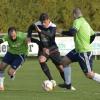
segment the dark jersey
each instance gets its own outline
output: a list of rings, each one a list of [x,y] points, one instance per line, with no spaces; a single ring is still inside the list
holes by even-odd
[[[37,44],[39,48],[39,50],[42,50],[42,46],[40,41],[38,39],[32,38],[31,37],[31,42],[33,42]]]
[[[39,21],[34,24],[30,25],[30,27],[28,29],[28,37],[32,37],[32,33],[34,29],[35,31],[35,25],[36,25],[41,29],[41,33],[38,33],[39,38],[42,46],[42,48],[46,48],[53,49],[58,48],[55,41],[56,27],[56,25],[51,22],[50,23],[48,27],[49,28],[44,28],[43,24]]]

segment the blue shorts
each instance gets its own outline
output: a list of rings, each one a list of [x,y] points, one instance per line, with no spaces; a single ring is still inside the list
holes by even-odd
[[[73,49],[73,50],[69,52],[66,56],[73,62],[78,62],[80,66],[84,73],[87,73],[92,71],[93,61],[93,57],[92,52],[78,53],[74,50],[76,49]]]
[[[3,60],[3,62],[8,64],[11,65],[12,68],[16,70],[22,63],[23,62],[25,61],[25,55],[21,54],[23,55],[18,55],[7,52],[4,57]]]

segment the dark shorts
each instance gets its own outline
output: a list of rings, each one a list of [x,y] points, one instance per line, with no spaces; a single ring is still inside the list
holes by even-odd
[[[61,65],[61,62],[62,58],[61,58],[59,50],[56,50],[51,53],[53,54],[47,55],[42,51],[39,51],[38,57],[39,56],[41,56],[42,55],[46,57],[48,62],[48,59],[52,59],[51,60],[56,66]]]
[[[12,53],[7,52],[4,57],[3,60],[3,62],[8,64],[11,65],[12,68],[16,70],[25,60],[25,55],[21,54],[23,55],[10,54]]]
[[[73,49],[73,50],[69,52],[66,56],[69,58],[71,58],[69,59],[73,62],[79,62],[79,64],[84,73],[87,73],[92,71],[93,59],[93,57],[92,52],[78,53],[74,50],[76,49]]]

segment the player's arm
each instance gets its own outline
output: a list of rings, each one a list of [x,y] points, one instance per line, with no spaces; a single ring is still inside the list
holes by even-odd
[[[33,29],[34,30],[36,30],[35,25],[33,24],[29,26],[27,33],[28,33],[27,36],[29,38],[33,37],[32,36]]]
[[[96,36],[95,34],[91,36],[90,38],[90,42],[91,44],[94,40]]]
[[[64,35],[73,36],[79,31],[81,23],[76,19],[77,20],[74,20],[72,27],[73,28],[71,28],[67,31],[63,31],[62,34]]]
[[[40,46],[41,46],[41,42],[37,39],[33,38],[31,38],[31,42],[33,42],[39,45]]]
[[[50,27],[50,31],[49,32],[42,30],[41,33],[46,35],[50,37],[53,37],[56,33],[56,27]]]
[[[35,29],[36,29],[38,33],[46,35],[50,37],[53,37],[55,35],[56,31],[56,27],[50,27],[49,31],[50,30],[51,31],[46,32],[48,31],[42,30],[36,25],[35,24]]]
[[[62,33],[62,35],[73,36],[77,33],[77,30],[74,28],[72,28],[67,31],[62,31],[61,35]]]
[[[8,36],[6,35],[5,35],[1,38],[0,39],[0,44],[8,40]]]
[[[95,32],[92,30],[92,27],[91,30],[90,42],[91,44],[93,42],[96,36]]]

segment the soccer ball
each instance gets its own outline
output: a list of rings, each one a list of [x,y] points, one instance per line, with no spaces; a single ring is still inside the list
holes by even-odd
[[[53,83],[49,80],[45,80],[42,85],[43,89],[48,92],[53,90]]]

